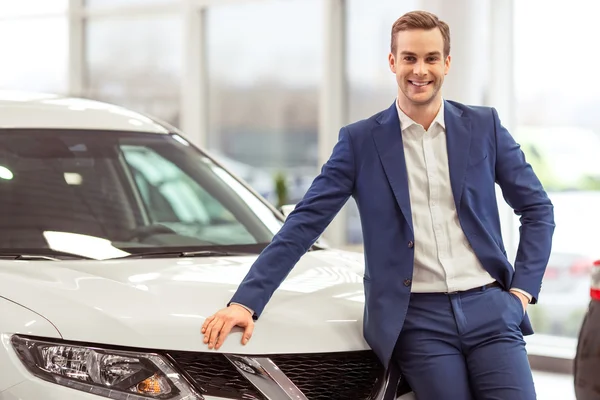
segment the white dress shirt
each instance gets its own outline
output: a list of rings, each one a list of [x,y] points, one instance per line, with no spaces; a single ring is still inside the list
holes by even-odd
[[[461,227],[455,205],[450,181],[443,102],[434,120],[428,130],[408,117],[400,108],[396,101],[402,132],[402,136],[408,176],[408,185],[414,233],[414,268],[412,284],[412,292],[452,292],[466,290],[494,282],[494,278],[484,269],[470,245]]]

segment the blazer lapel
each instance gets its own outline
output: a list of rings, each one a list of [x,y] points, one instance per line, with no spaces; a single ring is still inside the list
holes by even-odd
[[[394,102],[390,108],[382,113],[378,120],[379,124],[373,130],[373,138],[384,170],[391,187],[396,200],[404,217],[412,230],[413,228],[407,174],[401,130],[398,113]]]
[[[471,122],[469,118],[463,115],[461,110],[447,101],[445,101],[444,107],[444,116],[446,128],[446,136],[450,176],[451,184],[454,200],[458,211],[462,195],[465,176],[468,163],[471,140]]]

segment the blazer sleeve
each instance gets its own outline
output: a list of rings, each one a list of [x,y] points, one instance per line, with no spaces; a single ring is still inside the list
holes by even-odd
[[[525,291],[532,296],[531,303],[536,303],[538,298],[543,276],[550,256],[552,240],[555,226],[553,206],[542,185],[531,166],[526,160],[520,146],[501,124],[496,110],[492,108],[496,143],[496,180],[502,191],[504,198],[509,205],[520,218],[520,238],[514,266],[515,271],[511,286]]]
[[[317,240],[352,194],[355,180],[355,163],[353,149],[348,129],[344,127],[340,131],[338,140],[329,159],[323,166],[320,173],[315,179],[302,199],[288,216],[282,227],[270,243],[262,252],[252,266],[229,303],[235,302],[254,310],[254,319],[258,318],[274,292],[299,260]]]

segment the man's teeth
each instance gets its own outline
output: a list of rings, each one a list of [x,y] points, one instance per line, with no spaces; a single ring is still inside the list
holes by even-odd
[[[424,86],[428,84],[430,82],[413,82],[411,81],[412,84],[416,86]]]

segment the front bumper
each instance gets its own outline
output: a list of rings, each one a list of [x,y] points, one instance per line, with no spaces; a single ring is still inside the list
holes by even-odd
[[[5,391],[0,393],[0,400],[100,400],[105,398],[64,387],[34,378],[30,378],[12,387]],[[205,396],[204,400],[229,400],[216,397]]]
[[[338,355],[333,354],[329,355],[325,354],[318,360],[324,364],[326,358],[332,358],[326,368],[319,370],[318,365],[312,365],[307,369],[307,359],[313,359],[314,355],[280,356],[275,356],[274,360],[279,361],[289,373],[285,376],[273,362],[273,357],[267,358],[260,358],[240,356],[226,356],[237,360],[232,363],[247,382],[255,381],[254,386],[261,389],[266,399],[297,398],[313,399],[312,393],[318,398],[323,398],[323,394],[317,395],[321,391],[331,389],[335,382],[331,382],[331,373],[334,365],[333,361],[356,366],[356,355],[346,355],[347,359],[338,359]],[[41,379],[31,374],[23,364],[6,339],[0,351],[0,363],[3,367],[0,373],[0,400],[100,400],[104,397],[77,390]],[[280,389],[285,382],[291,383],[287,387],[292,386],[289,376],[297,380],[305,379],[313,373],[312,383],[322,382],[323,386],[303,386],[311,395],[306,397],[293,395],[294,393],[280,393],[276,391],[269,393],[269,385],[274,389]],[[337,375],[338,382],[345,382],[344,386],[362,380],[367,373],[367,368],[351,371],[341,366],[337,367],[342,370]],[[172,351],[169,355],[179,368],[184,367],[188,372],[198,366],[193,353],[175,356]],[[244,359],[262,363],[258,366],[265,374],[258,374],[247,367],[254,366],[251,362],[244,366]],[[223,397],[216,393],[212,395],[204,395],[204,400],[228,400],[231,396]],[[414,396],[410,394],[399,397],[398,400],[413,400]],[[315,372],[319,375],[330,374],[329,380],[315,376]],[[381,393],[374,398],[369,397],[373,400],[382,400]],[[190,376],[194,382],[199,383],[198,376]],[[212,383],[216,384],[219,380],[213,377]],[[199,368],[207,372],[209,368]],[[187,363],[184,356],[190,357]],[[360,358],[364,358],[364,354],[360,354]],[[368,364],[361,364],[362,368]],[[11,377],[7,382],[6,377]],[[301,364],[305,368],[299,368]]]
[[[57,385],[34,378],[30,378],[5,391],[0,393],[0,400],[90,400],[100,400],[104,398]],[[397,400],[417,400],[411,392],[396,399]],[[218,397],[205,396],[204,400],[229,400]]]

